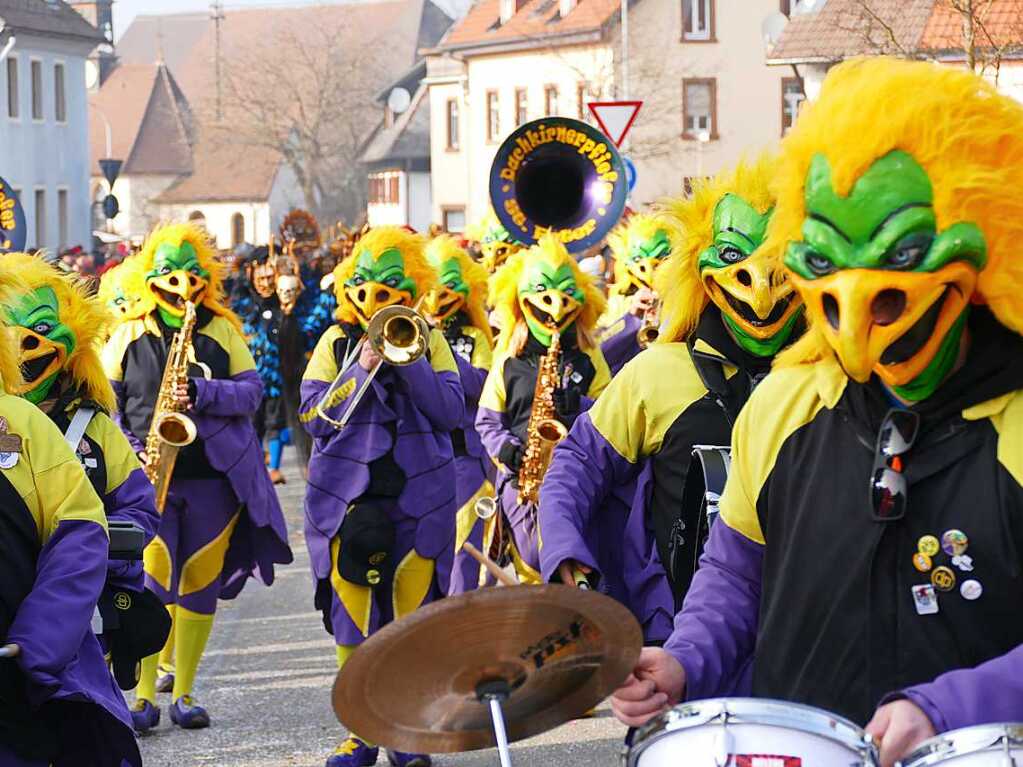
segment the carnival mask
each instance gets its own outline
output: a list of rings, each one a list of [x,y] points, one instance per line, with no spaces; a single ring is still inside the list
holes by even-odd
[[[283,314],[290,315],[294,309],[299,295],[302,289],[302,285],[300,280],[296,275],[290,274],[285,274],[278,277],[276,283],[276,292]]]
[[[493,273],[505,263],[509,257],[521,249],[520,245],[512,241],[510,234],[501,224],[495,224],[488,229],[480,241],[481,262],[488,272]]]
[[[411,307],[416,296],[416,286],[414,280],[406,275],[404,260],[399,249],[393,248],[384,251],[375,257],[368,249],[363,249],[359,254],[354,273],[344,284],[344,294],[354,309],[361,325],[365,328],[374,314],[384,307],[400,304]]]
[[[784,273],[761,247],[772,211],[759,214],[743,197],[727,193],[716,205],[714,213],[714,243],[700,254],[698,265],[707,294],[720,310],[724,321],[738,344],[753,355],[773,356],[789,339],[802,307]]]
[[[49,287],[41,287],[29,293],[8,310],[8,319],[17,344],[20,365],[24,381],[13,392],[36,404],[45,400],[57,378],[76,346],[75,333],[60,320],[59,304],[55,291]]]
[[[164,242],[155,250],[153,270],[146,276],[146,283],[153,296],[162,319],[169,327],[180,327],[185,311],[185,302],[200,303],[207,288],[210,275],[200,264],[195,248],[188,242],[182,242],[179,246]]]
[[[821,153],[812,159],[805,186],[806,217],[802,229],[803,241],[789,243],[785,261],[814,321],[836,353],[848,376],[859,382],[866,382],[873,372],[902,398],[915,402],[930,397],[957,360],[969,303],[986,260],[986,244],[982,231],[971,222],[947,222],[939,233],[933,205],[933,188],[927,173],[907,152],[894,151],[875,161],[855,183],[846,198],[834,193],[829,162]]]
[[[424,304],[424,309],[434,322],[439,325],[456,315],[465,305],[469,295],[470,289],[463,276],[460,263],[457,258],[451,258],[435,265],[439,278],[439,286],[427,294]]]
[[[107,308],[116,316],[121,320],[136,316],[137,309],[139,304],[142,300],[141,296],[128,294],[124,290],[117,288],[113,297],[106,304]]]
[[[264,262],[254,264],[252,270],[252,283],[255,291],[261,298],[268,298],[275,292],[276,272],[275,265],[269,259]]]
[[[577,282],[570,266],[566,264],[556,267],[542,260],[536,260],[526,264],[518,285],[518,302],[528,327],[533,336],[544,345],[549,345],[554,330],[562,333],[574,323],[582,310],[585,297]]]
[[[671,246],[667,231],[659,230],[650,237],[635,243],[631,243],[625,265],[631,287],[638,289],[646,288],[653,291],[653,280],[656,267],[670,254]]]

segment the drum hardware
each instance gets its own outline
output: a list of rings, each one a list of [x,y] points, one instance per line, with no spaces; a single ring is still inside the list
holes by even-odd
[[[450,753],[495,747],[502,753],[502,767],[508,767],[511,759],[502,745],[545,732],[590,711],[622,683],[635,666],[642,644],[642,630],[627,608],[605,595],[558,584],[511,588],[485,588],[431,603],[388,625],[365,641],[353,654],[335,680],[333,692],[334,712],[348,729],[389,749],[418,753]],[[453,653],[451,642],[437,642],[437,636],[454,637],[458,648]]]
[[[993,723],[957,729],[940,734],[924,742],[903,760],[897,763],[897,767],[931,767],[935,765],[953,764],[961,767],[996,765],[1000,767],[1016,767],[1023,764],[1023,723]]]

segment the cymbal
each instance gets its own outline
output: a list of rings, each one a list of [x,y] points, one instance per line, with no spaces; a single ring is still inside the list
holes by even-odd
[[[520,740],[546,731],[588,712],[618,687],[632,670],[642,647],[642,630],[626,607],[603,594],[562,585],[487,588],[440,600],[388,625],[364,642],[339,672],[333,688],[333,706],[339,721],[358,736],[395,750],[420,753],[449,753],[487,748],[496,745],[488,703],[479,699],[480,688],[504,687],[509,694],[502,704],[509,741]]]

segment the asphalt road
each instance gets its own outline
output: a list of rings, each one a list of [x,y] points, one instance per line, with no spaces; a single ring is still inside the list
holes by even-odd
[[[159,728],[142,738],[142,753],[147,767],[195,767],[203,764],[224,767],[320,767],[345,734],[331,711],[329,696],[337,667],[331,638],[324,631],[319,614],[312,609],[312,588],[302,530],[302,481],[294,464],[285,467],[289,483],[281,488],[280,497],[286,513],[295,563],[278,571],[276,583],[269,589],[252,580],[238,599],[220,605],[210,644],[200,670],[195,696],[210,712],[214,724],[208,730],[183,731],[170,724],[166,709],[170,695],[162,695],[163,720]],[[618,764],[624,728],[613,719],[605,703],[592,718],[571,722],[553,731],[512,746],[514,767],[611,767]],[[495,767],[500,763],[494,750],[436,757],[434,763],[442,767]],[[378,764],[387,765],[382,753]]]

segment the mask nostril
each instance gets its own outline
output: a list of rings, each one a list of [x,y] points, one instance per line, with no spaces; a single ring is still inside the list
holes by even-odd
[[[742,269],[737,272],[736,277],[740,284],[746,287],[750,287],[752,284],[752,279],[750,275],[746,269]]]
[[[907,300],[904,292],[897,289],[885,289],[876,295],[871,303],[871,314],[875,323],[881,326],[891,325],[901,316],[905,309]]]
[[[22,341],[21,346],[23,350],[29,351],[37,349],[39,346],[39,342],[38,338],[31,336],[25,336]]]
[[[378,290],[376,293],[376,302],[381,303],[387,300],[389,296],[389,292],[382,290]]]
[[[553,300],[551,296],[549,295],[544,295],[541,300],[545,305],[549,306],[553,304]]]
[[[838,330],[840,317],[839,307],[836,299],[830,293],[825,293],[822,299],[823,311],[828,322],[833,329]]]

